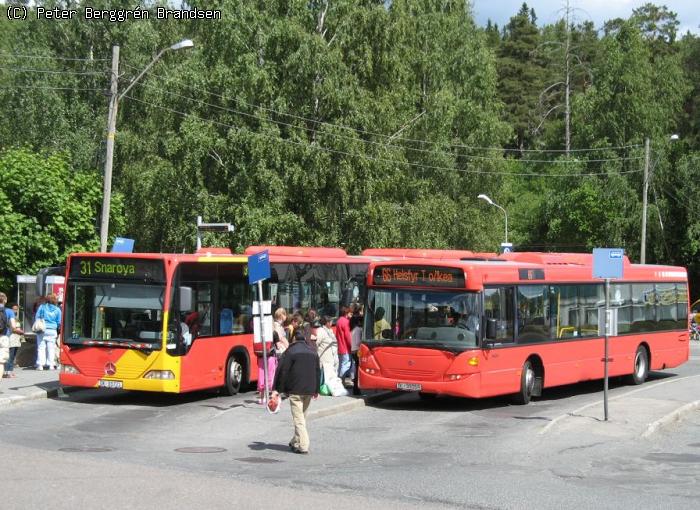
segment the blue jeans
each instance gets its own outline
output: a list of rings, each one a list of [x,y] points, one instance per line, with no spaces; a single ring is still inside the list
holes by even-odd
[[[353,361],[350,354],[339,354],[339,369],[338,374],[341,379],[345,377],[352,377],[353,371]]]
[[[14,368],[14,363],[16,356],[19,347],[10,347],[9,350],[9,355],[8,359],[5,363],[5,367],[4,368],[6,373],[12,372]]]

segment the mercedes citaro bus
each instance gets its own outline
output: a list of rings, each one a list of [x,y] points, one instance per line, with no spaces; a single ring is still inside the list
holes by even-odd
[[[77,253],[68,257],[62,331],[60,381],[62,385],[178,393],[222,386],[231,395],[257,379],[253,341],[251,309],[256,288],[248,284],[247,269],[248,255],[267,249],[270,255],[271,278],[265,282],[264,297],[273,301],[273,307],[282,306],[289,312],[314,308],[321,314],[337,317],[341,306],[359,301],[364,293],[367,267],[372,257],[348,256],[343,249],[327,248],[260,246],[248,248],[243,255],[234,255],[229,250],[205,248],[194,254],[114,253]]]

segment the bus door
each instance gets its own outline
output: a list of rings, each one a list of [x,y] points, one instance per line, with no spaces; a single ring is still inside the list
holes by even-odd
[[[514,374],[520,370],[522,365],[513,351],[515,327],[515,286],[504,286],[496,288],[484,288],[484,318],[485,326],[483,346],[484,361],[481,370],[481,383],[482,395],[486,396],[518,391],[521,382]]]

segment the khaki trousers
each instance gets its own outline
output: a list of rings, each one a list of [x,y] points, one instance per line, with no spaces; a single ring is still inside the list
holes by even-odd
[[[290,446],[305,452],[309,451],[310,442],[306,426],[305,416],[312,397],[311,395],[290,395],[289,400],[294,427],[294,436],[290,442]]]

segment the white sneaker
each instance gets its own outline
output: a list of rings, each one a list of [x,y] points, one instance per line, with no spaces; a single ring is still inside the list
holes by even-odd
[[[48,370],[56,370],[56,367],[52,366],[50,366],[49,365]]]
[[[36,369],[36,370],[41,371],[45,370],[44,369],[43,366],[38,366]]]

